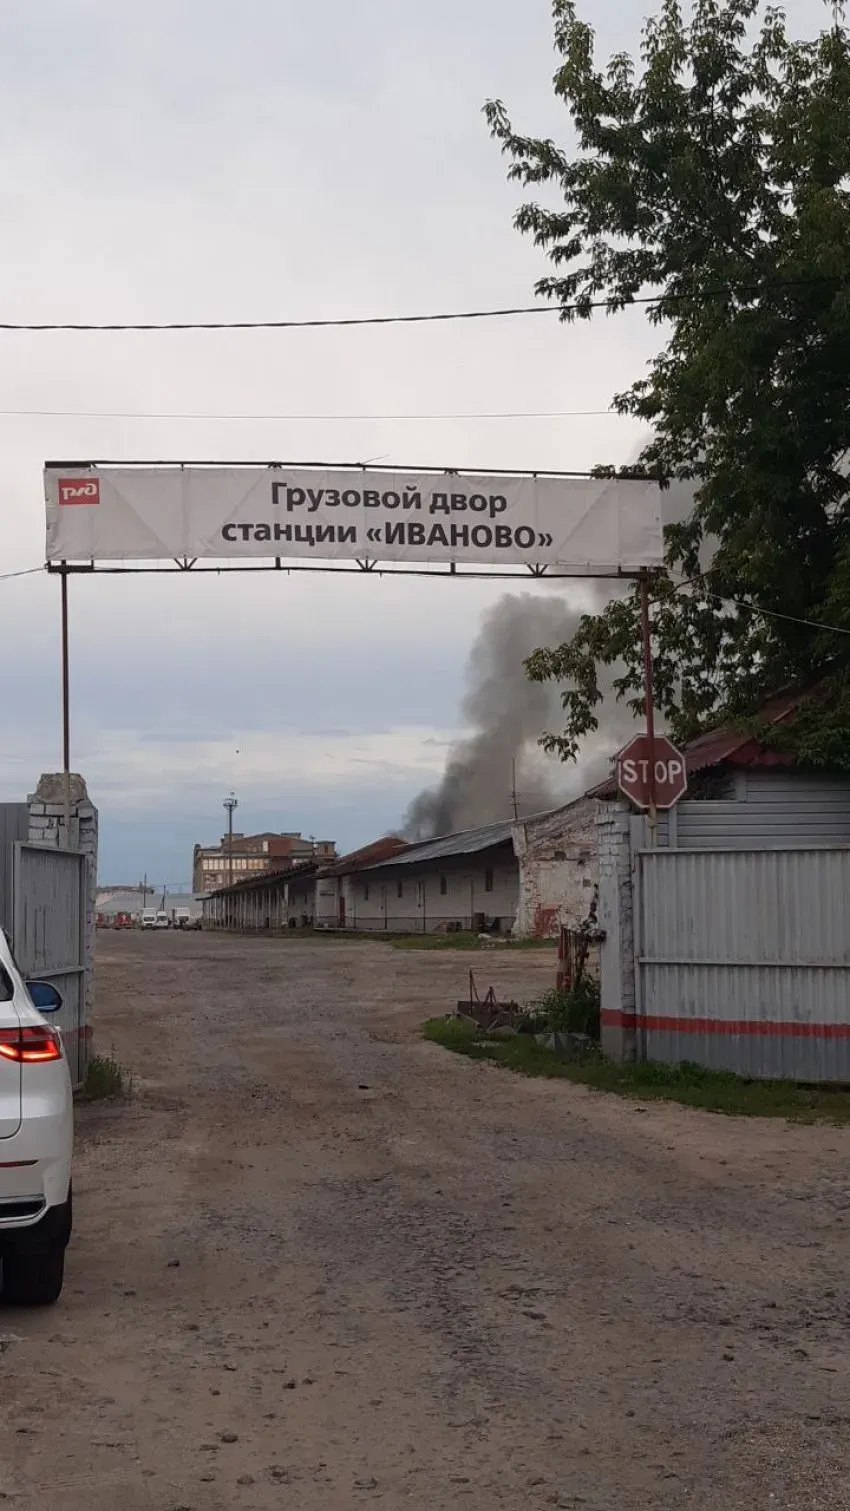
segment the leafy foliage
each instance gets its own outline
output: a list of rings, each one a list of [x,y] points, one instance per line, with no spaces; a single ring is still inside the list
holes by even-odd
[[[585,1035],[598,1043],[600,1036],[600,991],[598,982],[584,974],[569,990],[554,988],[531,1006],[528,1017],[528,1021],[533,1030]]]
[[[552,271],[537,284],[537,293],[560,304],[564,320],[588,319],[601,299],[612,314],[639,298],[656,297],[647,314],[666,341],[644,378],[614,400],[615,407],[652,425],[652,439],[639,461],[642,475],[694,480],[697,501],[691,518],[666,531],[666,569],[653,584],[653,652],[656,700],[677,738],[688,738],[721,719],[750,719],[769,694],[789,685],[818,684],[818,694],[791,725],[775,734],[808,763],[850,768],[850,636],[850,566],[850,498],[845,460],[850,446],[850,50],[841,11],[814,41],[791,40],[781,11],[758,0],[695,0],[690,18],[671,0],[645,26],[639,60],[619,53],[601,70],[595,63],[593,31],[578,15],[574,0],[554,0],[555,39],[561,62],[553,84],[569,112],[578,146],[572,151],[516,133],[501,102],[486,106],[489,125],[510,160],[509,176],[527,188],[556,189],[559,207],[530,200],[518,212],[515,225],[546,252]],[[639,708],[642,677],[637,592],[584,619],[569,644],[536,652],[527,665],[532,679],[563,681],[566,728],[543,742],[568,760],[597,722],[599,664],[617,667],[617,692]]]

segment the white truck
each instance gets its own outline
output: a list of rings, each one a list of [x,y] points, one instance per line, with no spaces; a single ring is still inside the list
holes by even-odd
[[[141,916],[140,925],[143,930],[156,928],[157,924],[157,912],[153,909],[143,909]]]

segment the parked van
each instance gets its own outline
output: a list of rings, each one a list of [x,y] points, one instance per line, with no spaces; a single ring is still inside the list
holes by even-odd
[[[167,911],[161,910],[156,912],[155,917],[155,927],[158,929],[166,929],[170,927],[170,919]]]
[[[148,909],[144,909],[141,915],[141,929],[154,929],[157,925],[157,914],[156,910]]]

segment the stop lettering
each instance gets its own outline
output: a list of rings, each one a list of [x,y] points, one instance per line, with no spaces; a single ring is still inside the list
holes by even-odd
[[[660,810],[672,808],[687,791],[687,778],[685,758],[666,736],[656,736],[654,742],[654,763],[650,765],[649,741],[646,735],[638,735],[617,756],[617,788],[639,808],[646,809],[650,807],[652,795],[650,772],[654,769],[655,787],[655,807]]]

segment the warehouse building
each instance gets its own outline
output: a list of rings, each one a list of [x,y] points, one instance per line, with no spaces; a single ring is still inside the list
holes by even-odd
[[[511,821],[400,848],[392,856],[364,861],[348,871],[344,917],[340,912],[337,926],[368,932],[419,933],[475,929],[509,933],[515,921],[519,889],[518,863],[514,852]]]
[[[316,862],[263,875],[249,876],[229,887],[222,887],[203,899],[203,919],[205,927],[243,931],[280,931],[298,928],[323,927],[327,928],[346,927],[346,910],[351,894],[351,879],[360,866],[394,854],[405,847],[405,841],[390,836],[363,848],[327,867],[320,867]]]
[[[279,879],[280,884],[283,888],[285,901],[285,921],[288,928],[310,928],[314,926],[315,918],[316,881],[319,867],[314,863],[295,868]]]
[[[522,937],[556,938],[561,925],[577,929],[591,910],[598,876],[594,801],[585,798],[561,808],[520,822],[506,821],[412,845],[397,836],[386,836],[326,866],[312,864],[270,876],[249,877],[231,888],[222,888],[204,902],[204,920],[212,927],[278,930],[311,927],[324,930],[395,934],[475,931]]]
[[[315,887],[315,927],[326,929],[356,929],[367,925],[357,923],[358,913],[363,917],[364,909],[358,910],[358,897],[362,895],[361,874],[374,864],[390,860],[408,848],[407,842],[398,836],[389,835],[351,853],[333,865],[319,869]]]
[[[287,927],[286,885],[283,873],[249,876],[230,887],[226,887],[202,898],[202,927],[236,931],[279,931]]]

